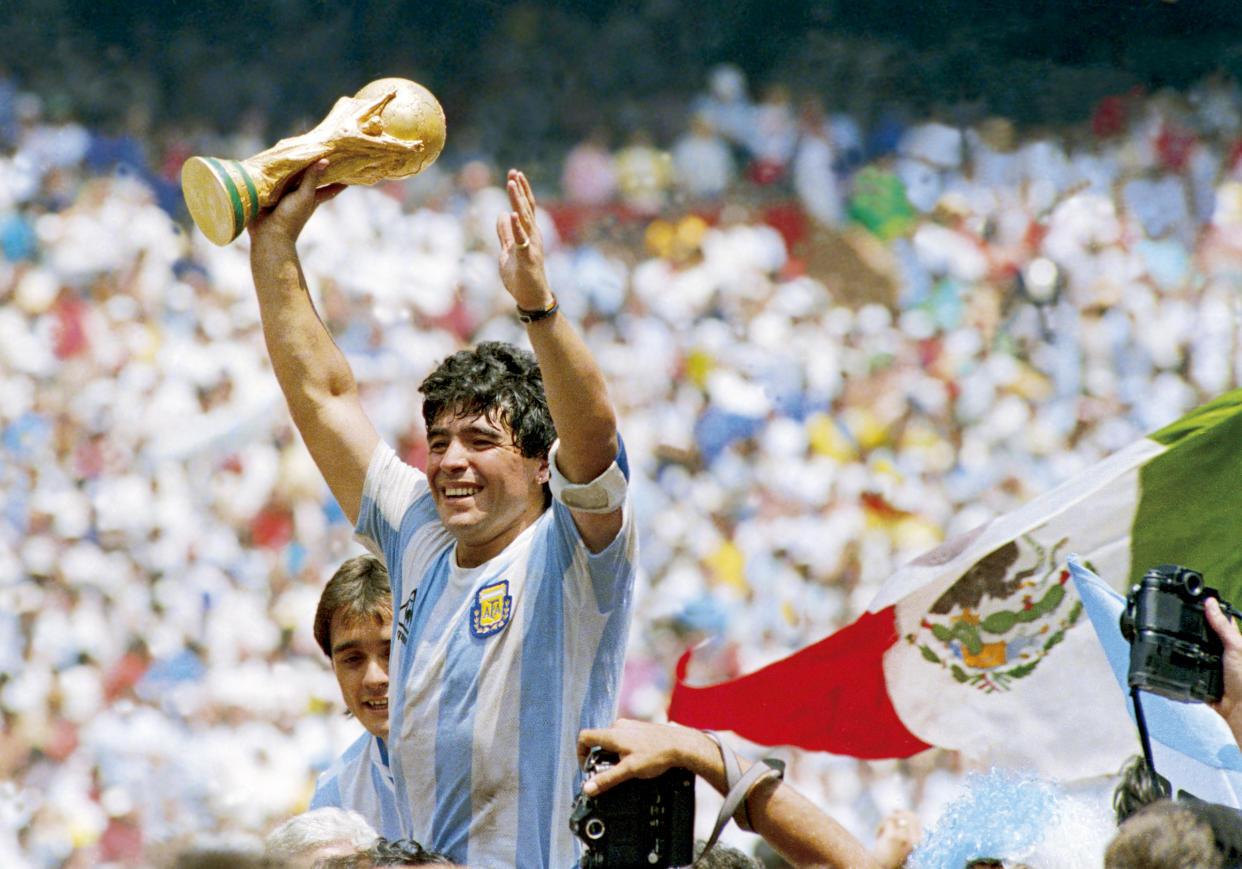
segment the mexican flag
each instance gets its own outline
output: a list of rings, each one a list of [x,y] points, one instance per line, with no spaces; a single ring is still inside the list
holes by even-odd
[[[732,731],[760,745],[787,745],[871,759],[908,757],[932,746],[952,749],[981,762],[1023,768],[1060,781],[1114,773],[1142,748],[1127,703],[1070,575],[1067,557],[1074,554],[1121,596],[1154,565],[1177,564],[1195,569],[1229,601],[1242,599],[1242,390],[1235,390],[1123,449],[1042,496],[928,552],[895,572],[860,619],[822,640],[753,673],[713,686],[689,686],[684,681],[689,651],[679,664],[668,718],[690,726]]]

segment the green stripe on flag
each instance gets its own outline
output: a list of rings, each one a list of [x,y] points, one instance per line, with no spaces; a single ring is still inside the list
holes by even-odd
[[[1211,401],[1150,437],[1168,448],[1140,468],[1140,498],[1132,527],[1130,581],[1135,583],[1151,568],[1161,564],[1178,564],[1202,572],[1207,585],[1219,589],[1225,599],[1242,603],[1242,405],[1242,390],[1235,390]]]
[[[1167,446],[1171,446],[1178,441],[1201,430],[1210,428],[1219,422],[1235,415],[1242,406],[1242,388],[1224,394],[1201,406],[1175,422],[1149,436],[1150,439]]]

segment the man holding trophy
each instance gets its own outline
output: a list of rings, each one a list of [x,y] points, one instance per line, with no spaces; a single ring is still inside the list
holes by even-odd
[[[511,170],[506,180],[511,211],[498,217],[499,273],[534,352],[495,342],[453,354],[420,384],[430,454],[425,472],[405,464],[383,440],[363,409],[352,370],[314,308],[295,244],[318,205],[341,192],[341,183],[330,184],[335,156],[330,146],[264,211],[237,219],[250,228],[252,270],[268,352],[294,422],[359,540],[382,557],[388,566],[395,610],[390,668],[389,753],[404,835],[471,867],[569,867],[577,860],[577,844],[566,821],[579,782],[575,738],[582,727],[607,727],[613,720],[629,624],[638,546],[628,493],[628,466],[602,373],[578,332],[561,314],[547,281],[532,189],[523,173]]]

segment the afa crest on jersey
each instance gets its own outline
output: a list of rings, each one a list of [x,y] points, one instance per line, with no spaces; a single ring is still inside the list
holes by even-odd
[[[471,631],[473,635],[480,638],[492,635],[502,630],[509,622],[512,610],[512,598],[508,593],[508,581],[502,581],[482,588],[476,593],[474,603],[471,609]]]

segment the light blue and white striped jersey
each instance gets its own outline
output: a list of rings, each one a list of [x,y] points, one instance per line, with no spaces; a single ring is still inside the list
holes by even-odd
[[[310,809],[332,806],[359,812],[384,838],[395,839],[401,837],[401,823],[397,805],[393,779],[389,766],[387,749],[382,741],[369,732],[364,732],[319,776],[309,805]]]
[[[396,612],[390,670],[390,757],[404,834],[475,869],[565,869],[577,863],[578,843],[568,827],[569,812],[580,781],[575,743],[580,728],[609,726],[614,719],[628,633],[637,556],[636,532],[627,493],[622,530],[606,549],[592,556],[582,543],[568,509],[557,501],[499,555],[474,569],[456,566],[455,542],[439,520],[425,476],[381,443],[370,461],[356,533],[360,541],[383,557],[388,567]],[[623,448],[617,461],[628,478]]]

